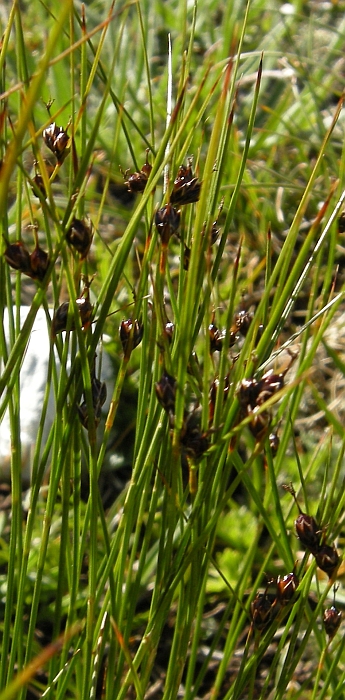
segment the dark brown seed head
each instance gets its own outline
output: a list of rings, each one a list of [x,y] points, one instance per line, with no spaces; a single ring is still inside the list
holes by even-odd
[[[314,518],[307,514],[301,512],[295,521],[296,534],[301,542],[312,554],[316,555],[319,550],[322,534],[322,530]]]
[[[50,259],[48,253],[42,249],[37,244],[34,250],[30,255],[31,275],[30,275],[33,279],[37,279],[41,282],[44,278],[47,270],[49,266]]]
[[[52,321],[52,336],[55,337],[59,333],[67,329],[67,324],[69,305],[69,301],[64,302],[59,306],[54,314]],[[74,327],[73,321],[71,325],[71,331]]]
[[[172,204],[183,205],[199,201],[200,192],[202,183],[197,179],[199,178],[193,176],[191,163],[193,162],[189,159],[188,166],[180,165],[174,184],[170,199]]]
[[[243,379],[240,384],[238,389],[237,394],[241,408],[247,413],[248,411],[252,411],[257,404],[257,400],[259,395],[260,389],[260,385],[257,380],[253,377]]]
[[[133,349],[139,345],[141,341],[143,336],[144,328],[143,324],[136,319],[133,324],[132,318],[121,322],[119,332],[124,353],[128,350],[130,339],[131,341],[131,349]]]
[[[220,352],[222,348],[222,335],[221,333],[215,324],[211,323],[209,326],[210,351],[212,353],[216,351]]]
[[[234,322],[234,330],[239,332],[245,337],[248,332],[253,319],[253,314],[247,311],[242,310],[242,311],[235,315]]]
[[[52,336],[53,338],[59,333],[67,329],[69,306],[69,302],[65,301],[59,306],[54,315],[52,321]],[[82,297],[75,300],[80,314],[81,324],[84,329],[90,326],[93,308],[88,298]],[[71,321],[70,330],[75,330],[74,318]]]
[[[233,328],[230,329],[229,342],[229,346],[230,348],[234,346],[237,341],[239,340],[239,336]]]
[[[151,165],[148,161],[148,149],[146,155],[146,161],[140,171],[127,175],[128,171],[125,173],[123,173],[125,178],[125,183],[127,186],[129,192],[134,193],[141,193],[145,190],[146,184],[152,169]]]
[[[339,555],[335,547],[326,544],[321,546],[315,555],[315,559],[318,567],[326,573],[331,578],[337,569],[339,565],[340,561]]]
[[[66,239],[69,245],[76,250],[80,255],[82,260],[86,258],[91,246],[93,235],[92,225],[90,221],[82,220],[75,218],[72,223],[66,234]]]
[[[162,241],[163,245],[167,246],[169,242],[170,238],[178,229],[180,222],[180,211],[176,210],[169,202],[155,213],[155,224]]]
[[[130,175],[126,181],[127,186],[129,192],[134,193],[142,193],[146,187],[147,179],[148,179],[143,172],[135,172]]]
[[[211,239],[210,241],[211,245],[214,245],[218,239],[220,233],[220,229],[218,227],[218,222],[216,221],[214,222],[213,223],[211,229]]]
[[[208,432],[202,432],[200,427],[201,417],[199,410],[193,410],[185,413],[181,434],[181,444],[185,453],[194,459],[199,459],[207,450],[210,444]]]
[[[33,181],[37,188],[43,195],[46,199],[47,194],[45,188],[43,178],[41,174],[37,172],[33,178]],[[32,190],[35,195],[35,196],[39,196],[33,187]]]
[[[81,324],[84,329],[89,327],[91,322],[93,307],[89,300],[88,296],[85,297],[77,298],[76,302],[80,315],[81,320]]]
[[[270,623],[273,619],[274,615],[274,602],[271,602],[266,592],[262,594],[258,592],[251,604],[251,610],[252,624],[254,628],[260,631],[264,630]]]
[[[330,640],[334,637],[340,625],[342,618],[342,612],[337,609],[334,604],[332,606],[324,611],[323,621],[326,633],[329,636]]]
[[[190,260],[191,254],[191,248],[185,245],[184,250],[183,262],[183,266],[184,270],[188,271],[189,267]]]
[[[258,383],[259,387],[259,391],[257,399],[257,405],[261,405],[270,398],[276,393],[282,389],[284,385],[284,374],[282,373],[277,374],[270,370],[262,376]]]
[[[252,419],[248,426],[252,434],[255,438],[257,442],[260,442],[266,438],[270,430],[272,417],[270,411],[261,411],[259,414],[258,407],[259,406],[255,406],[252,413]]]
[[[62,164],[69,152],[69,143],[70,139],[68,135],[66,130],[58,126],[54,122],[44,129],[42,135],[46,145],[55,155],[59,164]]]
[[[157,398],[160,403],[163,407],[167,413],[174,414],[175,410],[176,384],[176,379],[170,375],[165,371],[162,376],[159,382],[155,382],[155,389]]]
[[[278,576],[277,581],[277,599],[281,606],[287,605],[292,599],[299,584],[299,581],[296,575],[292,572],[282,577]]]
[[[22,242],[19,241],[15,243],[8,245],[4,252],[4,256],[6,261],[12,268],[30,276],[31,276],[31,268],[30,255],[28,251]]]

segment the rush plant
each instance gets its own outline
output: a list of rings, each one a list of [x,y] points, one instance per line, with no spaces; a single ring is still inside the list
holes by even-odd
[[[344,274],[344,218],[343,51],[345,27],[343,3],[246,1],[167,1],[19,3],[15,0],[1,9],[0,98],[0,359],[0,472],[3,485],[0,550],[0,698],[154,699],[342,698],[344,685],[345,639],[338,632],[344,606],[342,551],[344,496]],[[42,341],[35,353],[35,373],[27,363],[37,332]],[[32,400],[23,402],[30,375]]]

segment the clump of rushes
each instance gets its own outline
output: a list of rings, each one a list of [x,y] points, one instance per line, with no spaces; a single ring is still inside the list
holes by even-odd
[[[139,345],[142,339],[144,331],[144,326],[142,322],[138,320],[127,319],[122,321],[120,325],[119,332],[121,342],[124,354],[128,352],[129,347],[133,349]]]
[[[202,183],[198,178],[193,175],[192,168],[192,158],[188,158],[188,166],[181,165],[178,170],[177,175],[174,181],[173,188],[170,198],[171,205],[172,204],[180,206],[196,202],[199,200]]]
[[[4,237],[7,246],[4,252],[4,256],[7,263],[14,269],[21,272],[26,275],[35,280],[42,282],[49,266],[50,259],[48,253],[39,246],[37,228],[32,226],[35,240],[35,247],[31,255],[28,250],[21,240],[11,245]]]
[[[92,222],[88,219],[80,219],[74,218],[71,225],[66,233],[66,240],[70,247],[78,252],[81,260],[84,260],[87,256],[90,249],[93,237],[93,229]]]
[[[146,185],[148,179],[152,169],[152,165],[148,162],[148,158],[149,148],[146,151],[146,160],[144,164],[139,172],[135,172],[128,175],[129,170],[123,171],[121,167],[120,168],[121,173],[122,173],[129,192],[135,194],[144,192]]]
[[[43,130],[42,135],[44,141],[46,145],[56,157],[58,165],[62,165],[62,164],[70,151],[70,138],[67,133],[68,125],[65,129],[59,126],[53,121],[47,128]]]

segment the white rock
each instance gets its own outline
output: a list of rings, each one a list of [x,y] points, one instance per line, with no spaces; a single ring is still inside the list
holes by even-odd
[[[39,309],[35,321],[20,372],[20,431],[21,453],[23,484],[28,484],[30,479],[32,460],[42,414],[42,410],[47,380],[49,356],[51,345],[50,334],[44,309]],[[0,425],[0,480],[8,480],[10,476],[11,450],[11,436],[9,410],[7,409]],[[114,372],[110,358],[104,351],[102,357],[102,378],[107,384],[107,402],[103,407],[105,411],[109,405],[114,382],[113,377]],[[47,413],[44,425],[43,439],[42,444],[44,445],[55,416],[55,403],[53,389],[50,393]],[[7,308],[4,312],[4,330],[7,343],[9,339],[9,321]],[[22,326],[29,311],[29,307],[22,306],[20,310],[20,321]],[[0,357],[0,374],[3,368],[3,364]],[[56,349],[54,357],[58,357]]]

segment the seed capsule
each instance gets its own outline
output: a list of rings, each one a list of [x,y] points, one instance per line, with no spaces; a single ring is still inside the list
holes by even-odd
[[[338,552],[334,546],[330,546],[325,544],[321,546],[315,555],[315,559],[318,567],[326,573],[331,578],[337,569],[340,561]]]
[[[152,167],[148,161],[148,155],[149,149],[147,149],[146,154],[146,161],[142,168],[141,168],[140,172],[136,172],[131,174],[127,177],[128,171],[124,172],[125,182],[127,186],[129,192],[134,193],[141,193],[145,190],[146,184],[152,169]]]
[[[313,516],[311,516],[306,513],[302,512],[297,500],[295,491],[292,484],[287,485],[283,485],[284,490],[288,491],[292,496],[299,511],[299,515],[295,521],[295,527],[297,536],[303,545],[315,556],[318,552],[320,548],[322,535],[322,529]]]
[[[30,255],[28,251],[22,242],[19,241],[13,244],[8,244],[6,249],[4,252],[4,256],[6,261],[12,268],[21,272],[27,275],[31,276],[31,266]]]
[[[281,606],[287,605],[292,599],[299,584],[299,581],[296,575],[292,572],[282,577],[278,576],[277,581],[277,599]]]
[[[36,173],[33,178],[33,181],[36,186],[41,193],[42,193],[45,199],[47,195],[42,175],[40,173]],[[35,190],[36,189],[32,188],[33,193],[35,196],[39,196]]]
[[[60,305],[53,316],[51,333],[53,338],[59,333],[67,329],[69,306],[69,302],[67,301]],[[87,297],[81,297],[76,300],[76,302],[80,315],[82,328],[86,329],[90,324],[92,315],[93,307]],[[75,325],[73,317],[69,328],[71,331],[75,330]]]
[[[216,351],[221,352],[222,346],[222,341],[223,337],[221,333],[215,324],[211,323],[209,326],[210,351],[211,354]]]
[[[30,258],[31,273],[30,275],[33,279],[37,279],[41,282],[44,278],[47,270],[49,266],[50,259],[48,253],[38,246],[38,241],[33,252],[31,253]]]
[[[130,339],[132,343],[131,348],[132,350],[139,345],[142,339],[144,331],[144,325],[137,320],[134,321],[134,327],[132,319],[122,321],[119,329],[120,337],[124,353],[126,353]]]
[[[269,599],[266,592],[262,594],[258,592],[251,604],[251,610],[252,624],[254,628],[260,631],[264,630],[271,622],[273,620],[275,607],[273,602]]]
[[[330,640],[334,637],[341,623],[342,619],[342,612],[337,609],[334,604],[332,606],[324,611],[323,620],[324,625],[326,633],[329,636]]]
[[[54,154],[56,157],[59,165],[61,165],[69,152],[69,143],[70,139],[68,135],[66,130],[58,126],[53,122],[45,129],[43,131],[42,135],[46,145]]]
[[[295,523],[296,534],[303,545],[315,556],[319,551],[322,534],[322,530],[316,521],[314,517],[302,512],[301,511]]]
[[[163,407],[167,413],[174,414],[175,410],[176,384],[176,379],[170,375],[165,371],[162,376],[159,382],[155,382],[155,389],[157,398],[160,403]]]
[[[171,237],[178,229],[180,222],[180,211],[176,210],[169,202],[155,213],[155,223],[158,232],[161,238],[163,245],[167,246]]]
[[[186,454],[197,460],[206,452],[210,444],[208,431],[202,432],[200,428],[200,420],[201,418],[199,410],[193,410],[190,412],[186,412],[184,418],[181,434],[181,444]]]
[[[202,184],[197,177],[193,177],[192,168],[192,160],[188,159],[188,166],[181,165],[178,170],[171,195],[170,200],[172,204],[183,205],[199,201],[200,192]]]
[[[66,239],[69,245],[76,250],[81,255],[81,260],[85,259],[90,249],[93,237],[92,225],[90,221],[82,220],[75,218],[72,223],[66,234]]]

